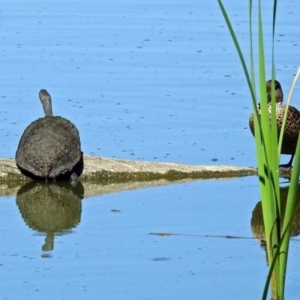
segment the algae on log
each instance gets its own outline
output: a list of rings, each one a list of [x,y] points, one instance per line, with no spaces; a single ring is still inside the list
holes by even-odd
[[[84,198],[88,198],[100,194],[106,194],[118,192],[125,190],[132,190],[142,188],[166,185],[172,183],[180,184],[190,182],[196,180],[220,178],[231,178],[257,174],[256,169],[250,168],[227,166],[201,166],[170,163],[161,163],[141,161],[135,161],[96,157],[87,155],[84,155],[84,171],[80,178],[84,188]],[[31,180],[20,173],[15,163],[15,159],[0,159],[0,196],[16,195],[20,187]]]
[[[84,155],[84,170],[80,178],[81,181],[85,182],[102,183],[102,184],[115,182],[115,183],[133,181],[149,181],[161,179],[165,179],[171,181],[186,179],[206,179],[213,178],[236,177],[252,175],[257,174],[257,170],[253,168],[228,166],[209,166],[191,165],[172,163],[162,163],[143,161],[136,161],[98,157],[88,155]],[[25,182],[30,180],[21,174],[16,166],[14,159],[0,159],[0,182],[14,184],[14,182]]]
[[[135,161],[97,157],[85,155],[84,158],[84,171],[82,175],[82,180],[86,180],[90,182],[99,182],[103,183],[137,181],[149,181],[163,179],[170,181],[175,181],[185,179],[206,179],[213,178],[236,177],[252,175],[257,174],[257,170],[253,168],[226,166],[202,166],[182,164],[172,163],[161,163],[145,161]]]

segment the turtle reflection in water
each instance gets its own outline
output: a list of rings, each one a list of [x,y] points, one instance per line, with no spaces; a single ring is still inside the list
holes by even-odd
[[[54,238],[55,234],[63,235],[64,234],[70,233],[70,230],[78,225],[81,219],[81,203],[84,193],[84,189],[80,181],[74,187],[70,182],[64,183],[49,183],[49,184],[34,182],[30,182],[20,188],[17,194],[16,201],[20,212],[26,224],[33,229],[46,234],[45,244],[41,250],[48,251],[53,250],[54,246]]]
[[[39,97],[44,109],[45,117],[37,119],[28,126],[21,137],[16,154],[16,163],[21,172],[25,175],[36,180],[70,179],[76,182],[83,170],[83,159],[79,134],[77,127],[68,120],[62,117],[57,116],[53,116],[51,96],[46,90],[42,89],[39,93]]]

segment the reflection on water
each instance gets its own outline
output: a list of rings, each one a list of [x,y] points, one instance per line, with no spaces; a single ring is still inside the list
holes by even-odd
[[[52,183],[30,182],[20,188],[17,194],[16,201],[21,214],[26,224],[33,229],[46,234],[45,242],[42,248],[43,251],[50,251],[54,249],[54,240],[55,234],[60,234],[60,235],[69,233],[71,229],[75,227],[79,224],[81,217],[81,200],[84,194],[84,190],[83,186],[80,182],[74,187],[69,182],[65,183]]]
[[[265,239],[266,241],[263,219],[262,204],[260,200],[256,205],[252,213],[251,223],[251,227],[254,237],[260,242],[262,247],[265,251],[265,257],[267,265],[268,261]],[[300,211],[298,210],[294,216],[291,227],[291,236],[295,236],[299,235],[300,231]],[[285,187],[280,187],[280,202],[282,215],[284,215],[286,207],[287,199],[289,188],[289,186]],[[271,280],[271,291],[272,299],[277,299],[278,291],[276,285]],[[298,186],[296,201],[295,205],[298,205],[300,201],[300,190]],[[284,224],[281,222],[281,226]]]
[[[254,236],[258,239],[260,243],[264,244],[265,242],[265,235],[263,219],[262,204],[260,200],[256,205],[252,213],[251,224],[251,228]],[[294,217],[292,224],[291,231],[291,236],[295,236],[299,235],[300,231],[300,211],[297,211],[297,212]],[[286,206],[287,199],[288,193],[288,187],[281,187],[280,189],[280,193],[281,205],[282,213],[284,214]],[[298,186],[297,194],[296,205],[300,202],[300,190]]]

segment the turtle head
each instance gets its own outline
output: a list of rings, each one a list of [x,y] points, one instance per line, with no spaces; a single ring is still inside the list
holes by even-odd
[[[39,93],[39,97],[41,102],[43,106],[43,111],[44,109],[45,116],[53,116],[52,107],[52,102],[50,94],[45,89],[41,89]]]

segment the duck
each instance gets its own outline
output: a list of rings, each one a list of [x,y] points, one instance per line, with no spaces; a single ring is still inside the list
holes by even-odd
[[[299,132],[300,128],[300,113],[298,109],[292,106],[289,106],[286,121],[282,143],[281,154],[291,155],[289,162],[286,164],[279,165],[279,169],[284,172],[288,172],[291,170],[293,161],[295,155]],[[284,96],[281,86],[280,81],[274,80],[275,93],[276,107],[276,116],[278,131],[278,137],[279,139],[280,131],[282,126],[284,115],[286,109],[286,105],[282,105],[283,100]],[[268,107],[269,115],[271,112],[271,90],[272,80],[268,80],[266,83],[266,91],[267,95]],[[249,119],[249,126],[251,131],[254,137],[254,116],[252,112]],[[258,104],[257,109],[260,116],[260,104]]]

